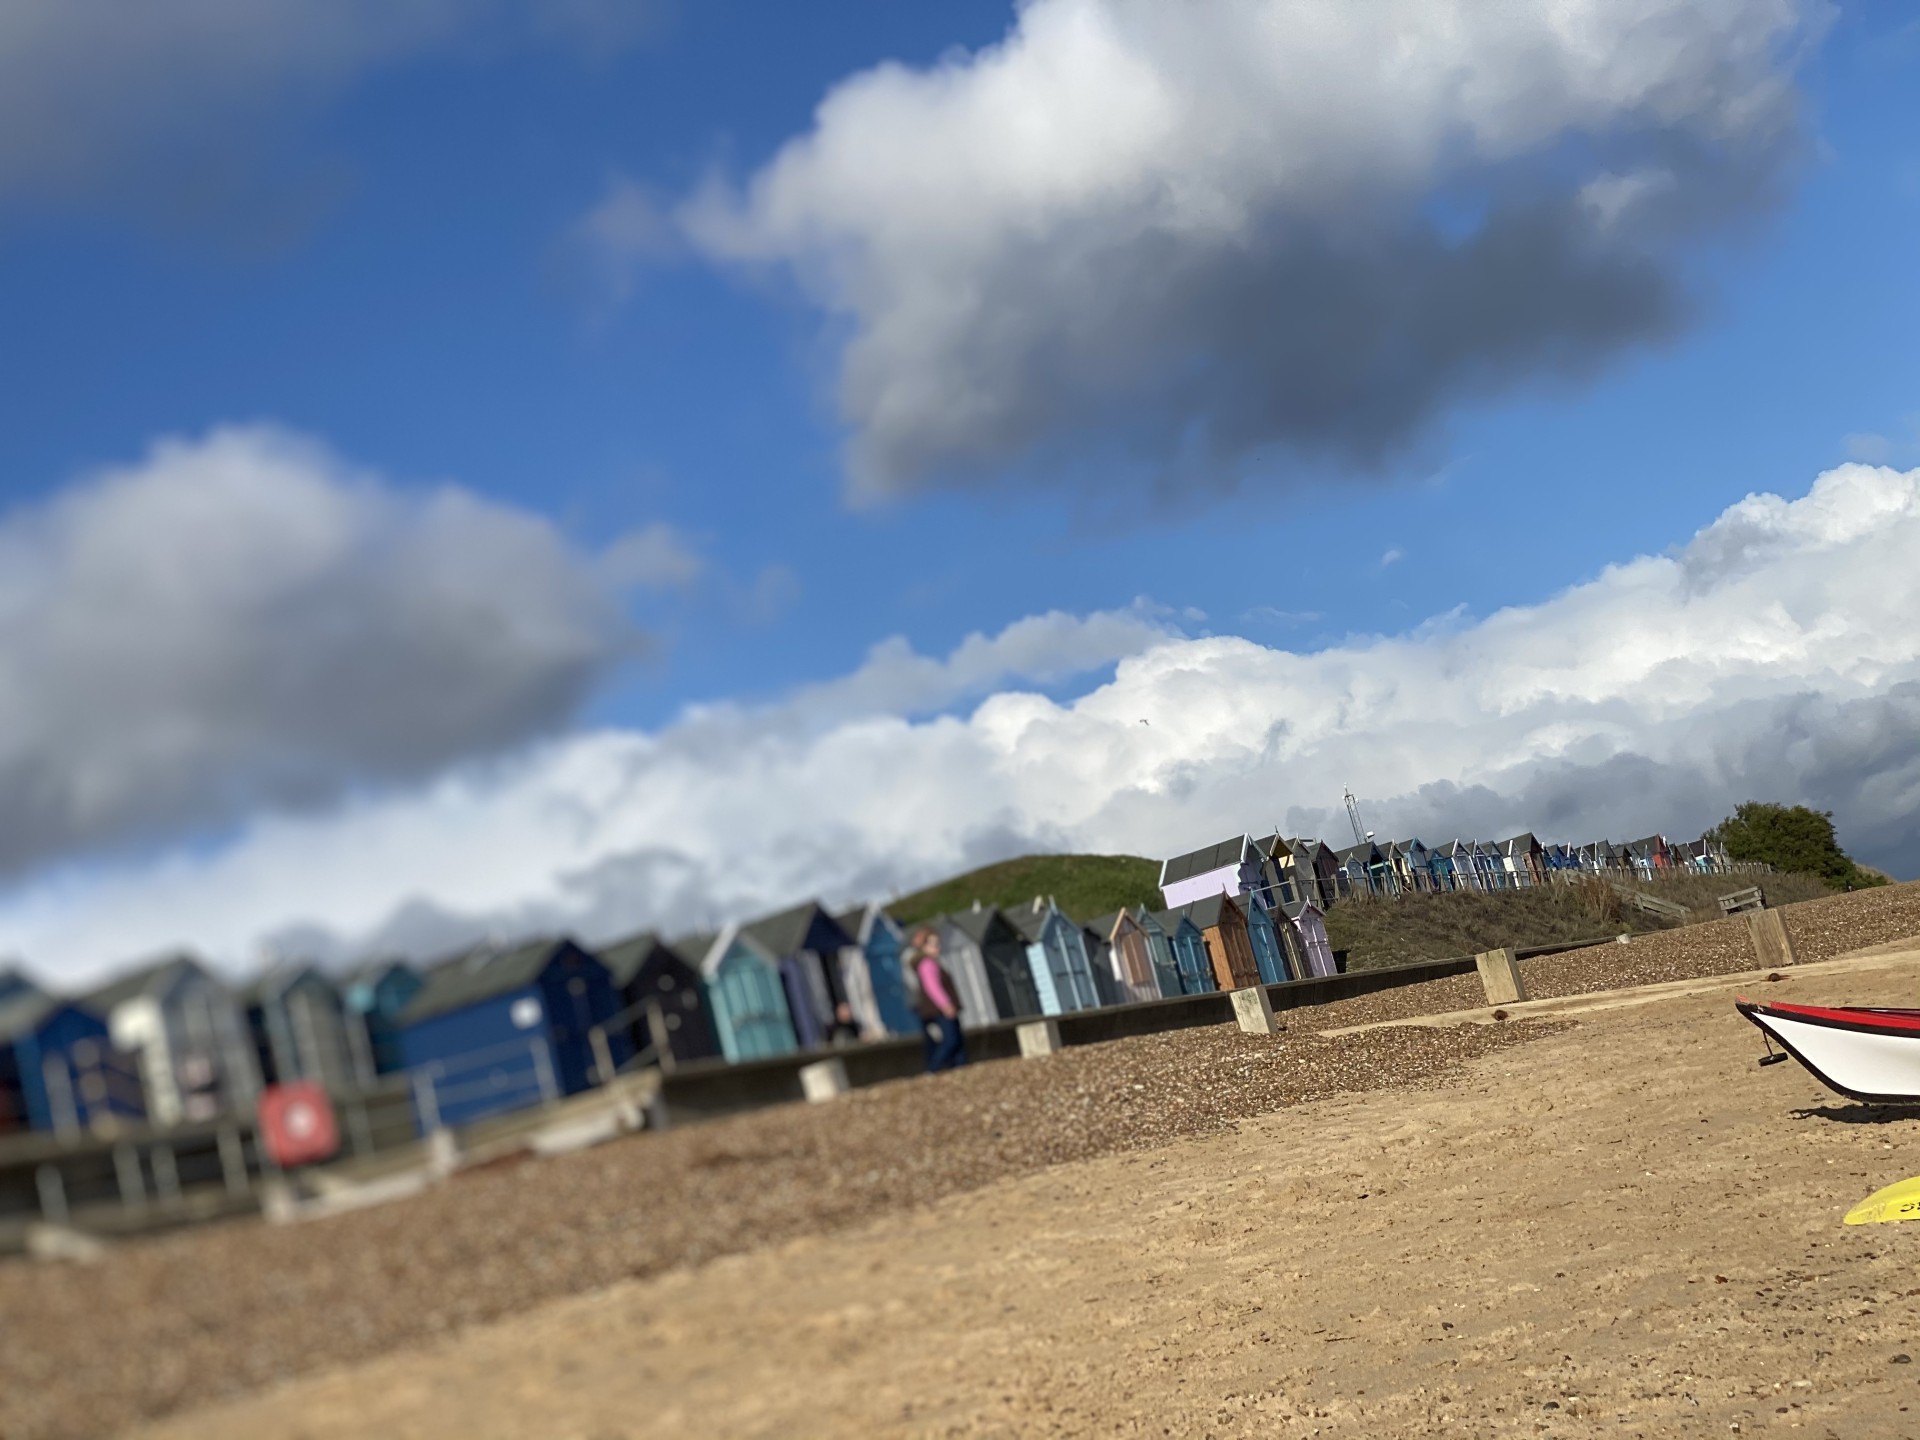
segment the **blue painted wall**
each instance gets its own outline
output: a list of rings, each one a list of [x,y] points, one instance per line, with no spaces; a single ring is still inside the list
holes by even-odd
[[[889,1032],[898,1035],[917,1035],[920,1031],[921,1023],[909,1004],[900,962],[904,944],[891,926],[876,922],[870,927],[868,941],[863,950],[878,1011]]]
[[[405,1067],[398,1017],[418,992],[424,982],[418,972],[406,965],[395,965],[386,970],[373,982],[356,982],[347,989],[346,1000],[349,1009],[363,1018],[376,1073],[392,1073]]]
[[[457,1009],[409,1023],[400,1033],[402,1057],[409,1071],[433,1065],[435,1100],[442,1124],[459,1125],[543,1101],[538,1052],[545,1054],[556,1091],[572,1095],[588,1087],[594,1061],[590,1030],[615,1016],[624,1005],[604,966],[590,954],[573,946],[561,946],[531,983]],[[609,1047],[616,1066],[631,1056],[631,1037],[624,1026],[609,1032]]]
[[[781,974],[741,941],[736,940],[706,979],[709,1008],[723,1053],[730,1062],[795,1053],[799,1046]]]
[[[1275,984],[1290,979],[1283,952],[1275,927],[1265,907],[1256,902],[1246,905],[1246,917],[1251,946],[1262,983]]]
[[[129,1085],[111,1085],[105,1095],[87,1096],[82,1085],[83,1074],[101,1067],[77,1062],[74,1050],[88,1043],[110,1053],[107,1025],[98,1016],[68,1003],[51,1010],[35,1029],[0,1047],[0,1090],[5,1092],[4,1107],[20,1117],[28,1128],[51,1132],[57,1122],[47,1084],[49,1059],[65,1069],[80,1122],[111,1114],[136,1120],[146,1113],[138,1095]]]
[[[1184,918],[1169,938],[1183,994],[1211,993],[1217,988],[1203,935],[1191,921]]]

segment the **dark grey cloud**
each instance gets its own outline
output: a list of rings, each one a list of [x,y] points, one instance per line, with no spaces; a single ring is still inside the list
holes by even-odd
[[[660,27],[664,0],[169,0],[154,4],[99,0],[8,0],[0,9],[0,206],[18,201],[101,204],[183,221],[209,217],[258,229],[263,206],[272,225],[296,222],[340,177],[311,157],[290,162],[279,146],[363,78],[425,55],[481,57],[524,45],[558,46],[593,59],[645,40]]]
[[[574,551],[546,520],[454,490],[404,494],[349,469],[315,445],[277,431],[231,430],[158,446],[140,465],[93,478],[0,526],[0,875],[73,854],[229,823],[267,805],[314,805],[366,784],[418,779],[457,759],[505,749],[564,722],[598,681],[641,643],[595,557]]]

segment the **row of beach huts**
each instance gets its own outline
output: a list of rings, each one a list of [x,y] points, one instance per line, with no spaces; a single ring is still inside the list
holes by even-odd
[[[557,1099],[635,1066],[757,1060],[919,1031],[900,963],[909,932],[879,903],[840,909],[812,901],[716,931],[669,940],[648,931],[592,949],[565,937],[475,947],[424,965],[391,958],[336,976],[313,964],[277,963],[240,989],[188,954],[158,959],[81,996],[52,995],[17,970],[0,970],[0,1132],[30,1130],[77,1137],[135,1121],[165,1127],[251,1113],[266,1085],[313,1080],[339,1098],[404,1086],[421,1131]],[[1164,861],[1159,877],[1163,908],[1139,905],[1094,917],[1073,917],[1044,895],[1014,906],[980,905],[930,919],[963,1001],[963,1024],[981,1024],[1327,975],[1340,968],[1323,919],[1335,904],[1415,893],[1524,888],[1588,873],[1624,880],[1734,868],[1711,839],[1674,845],[1658,835],[1624,845],[1542,845],[1530,833],[1499,842],[1366,841],[1344,848],[1280,835],[1240,835]]]

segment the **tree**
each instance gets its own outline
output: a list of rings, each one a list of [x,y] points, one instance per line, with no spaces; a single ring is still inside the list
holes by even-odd
[[[1761,802],[1743,803],[1711,833],[1736,861],[1767,863],[1778,871],[1815,874],[1837,889],[1852,889],[1887,883],[1885,876],[1863,869],[1839,847],[1830,812],[1820,812],[1801,805],[1788,806]]]

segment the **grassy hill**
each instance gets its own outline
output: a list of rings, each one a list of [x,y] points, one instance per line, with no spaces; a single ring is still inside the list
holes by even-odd
[[[1038,895],[1050,895],[1067,914],[1082,921],[1139,903],[1158,909],[1163,904],[1158,888],[1159,862],[1130,856],[1074,855],[1030,855],[987,866],[900,898],[887,908],[901,923],[909,925],[941,913],[970,908],[976,899],[985,906],[1006,906],[1026,902]]]

